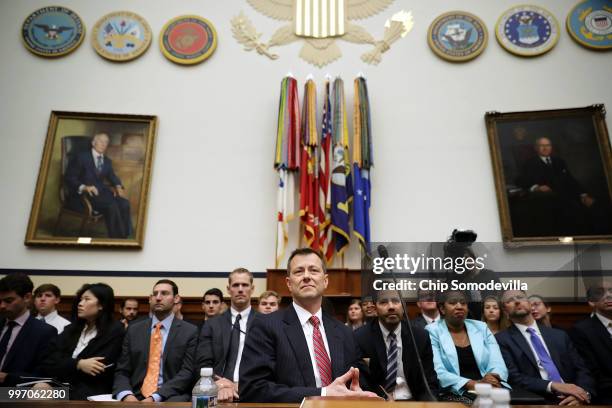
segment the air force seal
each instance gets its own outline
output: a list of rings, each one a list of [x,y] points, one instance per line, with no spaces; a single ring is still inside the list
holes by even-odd
[[[567,17],[566,23],[567,29],[573,39],[580,44],[588,48],[599,50],[608,50],[612,48],[612,3],[608,0],[587,0],[579,3],[571,10]]]
[[[83,41],[85,34],[85,27],[80,17],[73,11],[67,8],[59,6],[49,6],[37,10],[30,14],[25,20],[22,26],[22,37],[25,47],[34,54],[45,57],[61,57],[75,50]]]
[[[508,51],[517,55],[529,57],[537,56],[545,53],[551,50],[556,44],[559,38],[560,32],[558,23],[554,16],[548,11],[540,7],[528,5],[521,5],[507,10],[499,19],[496,26],[496,37],[501,46]]]

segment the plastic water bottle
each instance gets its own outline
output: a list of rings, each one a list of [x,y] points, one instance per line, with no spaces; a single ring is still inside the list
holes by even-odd
[[[211,408],[216,406],[217,404],[218,389],[213,378],[213,368],[200,368],[200,380],[197,382],[192,391],[192,408]]]
[[[494,404],[494,408],[510,408],[510,393],[508,389],[502,388],[495,388],[491,390],[491,398]]]
[[[472,405],[473,408],[492,408],[493,404],[493,401],[490,396],[492,389],[491,384],[477,383],[475,386],[475,390],[477,397]]]

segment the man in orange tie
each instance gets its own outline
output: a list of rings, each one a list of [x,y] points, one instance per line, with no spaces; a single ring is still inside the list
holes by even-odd
[[[128,326],[121,355],[116,369],[113,390],[113,394],[116,399],[124,401],[146,401],[150,402],[171,401],[189,401],[191,388],[193,384],[193,362],[197,339],[197,327],[187,322],[176,318],[171,310],[178,299],[178,287],[172,280],[162,279],[155,284],[150,299],[152,317],[135,322]]]

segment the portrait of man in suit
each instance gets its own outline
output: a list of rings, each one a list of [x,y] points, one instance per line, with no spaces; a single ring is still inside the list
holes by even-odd
[[[69,163],[65,176],[65,182],[68,188],[67,206],[76,211],[84,211],[84,204],[81,195],[87,195],[92,205],[94,211],[103,214],[109,238],[128,238],[132,232],[132,226],[130,214],[130,204],[126,197],[126,193],[121,181],[114,171],[112,161],[106,154],[110,141],[109,134],[100,131],[93,136],[90,150],[78,153]]]
[[[229,273],[227,291],[230,296],[231,307],[223,313],[206,321],[200,330],[197,352],[197,368],[212,367],[214,373],[217,377],[216,381],[219,391],[218,398],[219,402],[231,402],[241,398],[238,391],[239,371],[244,350],[245,341],[249,335],[251,325],[257,313],[251,306],[251,298],[255,287],[253,283],[253,274],[245,268],[238,268]]]
[[[343,396],[376,397],[374,393],[363,391],[359,383],[359,355],[351,329],[322,310],[322,296],[328,285],[327,269],[321,253],[308,248],[295,249],[288,259],[286,282],[293,301],[287,308],[270,314],[255,316],[245,343],[240,369],[239,390],[241,402],[299,402],[306,396]]]
[[[113,387],[113,398],[124,401],[144,401],[149,402],[172,401],[189,401],[191,397],[191,389],[195,381],[194,374],[194,358],[197,341],[197,328],[190,323],[176,318],[172,312],[174,305],[178,298],[178,287],[172,280],[162,279],[155,284],[150,295],[150,302],[152,314],[150,318],[134,321],[128,327],[123,342],[121,355],[117,364]]]

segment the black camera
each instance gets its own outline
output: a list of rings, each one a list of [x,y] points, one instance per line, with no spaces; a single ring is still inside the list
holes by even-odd
[[[451,258],[463,257],[470,246],[471,247],[472,243],[476,241],[477,235],[473,230],[462,230],[454,229],[451,234],[444,246],[444,251],[445,257],[453,257]]]

